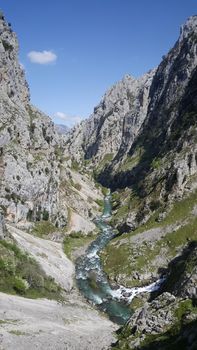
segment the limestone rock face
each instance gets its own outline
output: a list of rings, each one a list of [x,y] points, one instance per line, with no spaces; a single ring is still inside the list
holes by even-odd
[[[42,219],[44,215],[60,225],[66,220],[66,213],[61,217],[58,201],[58,190],[60,169],[59,168],[59,161],[55,151],[60,147],[59,138],[50,119],[31,105],[28,86],[25,79],[24,72],[18,61],[18,42],[15,34],[1,15],[0,22],[0,131],[0,171],[1,175],[0,198],[0,205],[4,209],[7,219],[16,222],[20,221]]]
[[[139,79],[135,79],[127,75],[107,92],[90,117],[77,126],[68,134],[66,150],[79,162],[86,160],[90,167],[97,168],[99,175],[98,179],[105,186],[116,189],[134,186],[143,198],[149,192],[153,190],[161,178],[163,183],[162,197],[177,195],[182,195],[187,185],[187,180],[197,172],[195,139],[196,135],[196,122],[197,104],[196,93],[197,71],[197,16],[193,16],[182,26],[180,36],[175,45],[163,59],[159,66]]]
[[[3,214],[0,212],[0,239],[4,239],[6,237],[7,233],[5,225],[4,218]]]
[[[1,94],[3,93],[9,97],[11,101],[16,103],[20,105],[27,104],[30,98],[28,85],[25,79],[25,76],[23,68],[18,62],[18,41],[16,35],[12,30],[10,26],[4,19],[3,15],[0,15],[0,86]]]
[[[78,220],[83,222],[84,232],[87,233],[95,229],[95,225],[91,222],[93,217],[98,213],[98,206],[95,201],[100,197],[100,192],[95,187],[93,181],[76,174],[71,170],[72,164],[64,152],[65,144],[65,137],[53,123],[50,118],[40,111],[30,103],[29,89],[25,77],[24,71],[18,61],[18,43],[16,35],[1,13],[0,18],[0,206],[6,219],[22,227],[29,227],[28,221],[50,220],[58,227],[66,226],[69,220],[73,221],[71,227],[78,227],[72,218],[77,216]]]
[[[130,321],[129,320],[129,325],[131,329],[135,327],[137,332],[148,334],[155,334],[160,333],[166,329],[174,320],[174,312],[176,308],[176,298],[169,293],[164,293],[156,299],[151,303],[146,303],[142,309],[138,309],[133,315]]]
[[[185,189],[188,185],[189,178],[197,173],[196,152],[197,117],[196,119],[197,107],[196,89],[197,77],[197,16],[192,16],[181,29],[181,34],[175,45],[163,59],[161,63],[156,70],[149,91],[147,113],[135,139],[127,153],[121,152],[101,174],[99,179],[105,185],[110,186],[114,189],[123,188],[130,186],[135,188],[140,196],[145,197],[152,191],[160,192],[162,197],[177,195],[182,195]],[[130,165],[124,169],[124,165],[130,159]],[[155,187],[160,183],[160,189]]]
[[[182,343],[190,350],[189,344],[194,346],[190,349],[195,349],[197,344],[196,331],[196,308],[197,288],[196,290],[197,276],[196,262],[197,260],[197,242],[191,242],[184,250],[181,255],[177,257],[169,264],[169,268],[165,282],[154,298],[136,310],[122,331],[122,337],[119,337],[120,341],[117,342],[117,349],[125,348],[142,349],[146,342],[148,350],[157,349],[169,349],[172,343],[176,349]],[[154,336],[151,341],[150,335]]]
[[[69,153],[79,161],[83,158],[90,159],[96,164],[110,154],[112,158],[115,157],[118,152],[125,153],[132,144],[145,117],[147,112],[149,90],[154,73],[154,69],[139,79],[134,78],[129,75],[124,76],[124,78],[113,86],[105,94],[98,106],[94,108],[94,113],[87,119],[73,129],[71,131],[68,136],[67,147]]]

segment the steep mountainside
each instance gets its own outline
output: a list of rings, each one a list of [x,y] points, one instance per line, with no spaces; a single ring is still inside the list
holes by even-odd
[[[128,286],[137,286],[146,284],[162,275],[166,275],[166,280],[159,294],[141,307],[147,297],[143,296],[134,300],[133,306],[136,310],[130,321],[120,333],[115,349],[169,349],[173,350],[179,347],[183,349],[196,349],[197,344],[196,333],[196,303],[197,293],[196,284],[197,280],[196,269],[196,243],[197,239],[196,224],[197,218],[196,213],[197,162],[196,158],[197,116],[197,67],[197,16],[189,19],[182,29],[180,37],[175,46],[164,59],[156,71],[150,90],[150,102],[147,115],[139,133],[126,158],[117,159],[101,174],[100,179],[103,183],[110,183],[113,189],[122,189],[114,194],[114,204],[115,214],[113,222],[124,234],[112,240],[103,253],[102,257],[105,270],[111,279]]]
[[[4,20],[2,15],[0,22],[0,93],[1,97],[0,104],[0,127],[1,131],[0,142],[0,148],[1,154],[0,158],[1,168],[0,204],[6,211],[9,218],[18,221],[22,219],[36,219],[37,216],[47,215],[55,222],[61,225],[66,221],[66,213],[59,213],[59,203],[57,190],[59,185],[59,176],[60,172],[57,154],[59,147],[59,141],[58,136],[50,119],[35,108],[30,105],[29,90],[24,76],[24,72],[18,61],[18,44],[16,36],[10,27]]]
[[[197,21],[196,17],[191,17],[183,27],[180,37],[172,50],[166,55],[156,71],[150,88],[148,112],[137,139],[130,149],[129,156],[132,158],[140,148],[139,165],[127,172],[120,173],[114,180],[116,188],[129,185],[134,183],[133,177],[137,177],[139,182],[139,173],[142,181],[149,177],[149,172],[153,172],[154,163],[157,163],[157,167],[162,166],[162,168],[172,166],[175,174],[180,165],[180,161],[187,163],[182,165],[185,169],[183,171],[179,170],[177,176],[177,185],[181,189],[184,176],[191,175],[195,170],[195,149],[190,153],[189,147],[195,145],[196,105],[196,72],[197,60],[196,55],[197,33]],[[171,188],[173,184],[170,178],[166,178],[165,186]],[[170,158],[168,164],[162,163],[164,157]],[[148,181],[145,181],[144,188],[149,191]],[[116,160],[119,164],[122,160],[118,158]],[[174,151],[177,155],[175,161],[174,157]],[[143,175],[141,170],[143,167]]]
[[[50,118],[31,105],[28,85],[25,79],[24,70],[18,62],[18,43],[16,35],[1,13],[0,18],[0,206],[7,220],[24,225],[29,221],[51,220],[57,227],[64,227],[67,223],[72,231],[72,224],[67,222],[72,219],[72,213],[78,214],[78,221],[82,222],[85,232],[92,231],[94,226],[90,221],[98,210],[98,205],[94,202],[99,196],[99,191],[95,190],[94,183],[84,176],[77,176],[78,184],[75,180],[75,172],[69,159],[64,154],[64,138],[60,136]]]
[[[112,189],[113,207],[113,218],[110,223],[119,229],[119,235],[112,240],[101,254],[104,268],[112,283],[123,285],[128,287],[145,285],[165,275],[166,279],[160,294],[153,297],[142,307],[148,295],[137,296],[132,305],[136,310],[130,321],[119,333],[119,342],[113,346],[118,349],[177,349],[181,344],[183,349],[196,349],[196,305],[197,293],[196,284],[197,280],[196,269],[196,246],[197,234],[196,230],[197,216],[196,206],[197,194],[197,150],[196,146],[197,134],[197,16],[192,16],[182,28],[179,39],[155,71],[151,72],[144,107],[135,119],[126,117],[136,114],[136,106],[139,102],[139,94],[135,94],[135,99],[123,118],[125,128],[119,128],[118,145],[112,152],[110,135],[104,122],[105,114],[102,109],[97,119],[96,135],[91,131],[85,144],[82,130],[92,130],[88,128],[94,120],[94,116],[73,131],[78,149],[77,159],[83,156],[90,171],[91,165],[96,163],[95,176],[101,184]],[[69,147],[72,147],[72,135]],[[103,158],[98,154],[104,154]],[[116,88],[120,88],[119,83]]]
[[[62,124],[55,124],[55,128],[57,132],[61,135],[66,135],[69,131],[69,129],[66,125]]]
[[[134,198],[135,213],[129,214],[133,218],[126,221],[133,221],[136,227],[141,221],[141,217],[145,222],[151,214],[154,208],[158,206],[160,201],[164,204],[167,200],[169,204],[175,198],[183,195],[185,190],[189,191],[196,187],[195,175],[197,170],[196,159],[196,83],[197,73],[196,69],[197,63],[196,53],[197,37],[197,16],[192,16],[181,29],[181,33],[179,39],[175,45],[163,59],[157,69],[150,72],[142,78],[136,80],[127,76],[108,91],[90,118],[73,129],[69,135],[66,147],[76,160],[87,167],[93,170],[96,177],[104,186],[110,187],[114,190],[130,188],[130,195],[122,197],[125,204],[131,207]],[[136,207],[136,199],[139,205]]]
[[[141,220],[145,221],[151,214],[158,207],[165,212],[170,203],[182,196],[187,192],[188,194],[196,188],[196,175],[197,171],[196,154],[196,123],[197,103],[196,99],[197,59],[196,55],[197,45],[197,17],[191,17],[183,27],[180,37],[172,50],[165,57],[155,73],[150,90],[148,112],[135,143],[132,146],[126,158],[117,158],[100,176],[100,181],[106,185],[108,183],[113,189],[130,187],[133,195],[138,202],[138,206],[135,205],[135,212],[140,214],[136,217],[136,226]],[[131,197],[126,202],[132,207],[132,201]]]
[[[18,44],[16,35],[0,13],[0,251],[1,291],[26,296],[59,298],[63,289],[71,292],[64,306],[58,305],[62,318],[57,313],[53,342],[57,339],[61,347],[70,346],[76,349],[83,338],[82,349],[91,348],[98,328],[92,328],[91,340],[88,344],[89,324],[96,319],[100,330],[94,347],[99,350],[111,341],[112,323],[106,322],[110,335],[103,339],[103,317],[93,317],[90,307],[84,325],[84,318],[88,310],[72,290],[74,266],[63,254],[62,245],[50,240],[64,240],[65,253],[72,258],[72,246],[80,247],[76,255],[82,252],[80,236],[96,230],[92,220],[102,208],[101,191],[93,178],[112,190],[113,215],[109,223],[118,229],[100,255],[104,269],[112,285],[130,287],[140,287],[156,281],[160,276],[164,282],[155,294],[139,294],[132,302],[133,314],[127,324],[118,331],[118,341],[112,347],[116,349],[159,349],[174,350],[178,347],[188,350],[195,350],[197,346],[196,331],[197,307],[197,203],[197,16],[190,17],[182,28],[179,39],[157,68],[137,79],[127,75],[107,92],[88,120],[84,121],[64,136],[58,134],[57,129],[49,118],[31,104],[28,86],[26,82],[23,69],[18,62]],[[21,329],[29,332],[28,327],[20,328],[20,321],[14,333],[6,314],[7,301],[2,320],[5,344],[18,335],[22,335],[25,349],[29,340]],[[29,322],[39,344],[48,344],[53,326],[50,319],[45,328],[46,314],[44,325],[46,334]],[[27,320],[36,303],[12,296],[20,310],[20,319]],[[35,309],[35,320],[40,319],[39,305],[43,305],[47,313],[57,307],[56,303],[39,301]],[[86,286],[97,289],[95,282],[96,269],[94,268]],[[29,228],[36,221],[34,236],[18,229]],[[68,337],[73,326],[77,337]],[[96,249],[90,258],[99,260]],[[65,323],[67,332],[64,339],[58,336],[65,330]],[[64,314],[67,310],[70,316],[64,320]],[[27,253],[21,252],[16,243]],[[110,196],[106,196],[110,208]],[[108,229],[103,229],[106,238]],[[78,309],[78,319],[74,314]],[[64,231],[55,229],[65,227]],[[11,324],[17,320],[11,318]],[[31,343],[34,348],[34,337]],[[2,300],[8,299],[2,295]]]
[[[112,87],[104,96],[99,105],[95,108],[93,113],[88,120],[82,122],[72,130],[68,136],[67,147],[69,153],[79,162],[85,159],[87,164],[92,163],[98,167],[98,170],[103,168],[105,164],[112,160],[117,154],[117,153],[124,154],[131,146],[147,113],[149,90],[154,73],[154,71],[151,71],[139,79],[135,79],[129,75],[127,75],[119,82]]]

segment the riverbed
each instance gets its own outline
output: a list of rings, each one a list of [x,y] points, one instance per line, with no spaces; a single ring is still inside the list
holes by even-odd
[[[163,279],[157,281],[148,286],[136,288],[128,288],[121,286],[112,287],[105,272],[103,271],[101,261],[98,253],[108,244],[110,240],[114,238],[116,234],[108,222],[111,215],[111,196],[109,193],[104,199],[104,208],[102,216],[96,220],[97,227],[99,228],[100,232],[96,240],[91,243],[84,255],[77,259],[76,264],[76,278],[78,287],[87,300],[98,307],[102,311],[106,312],[111,320],[121,325],[125,324],[131,316],[133,312],[131,306],[132,299],[139,293],[147,292],[151,292],[159,289]]]

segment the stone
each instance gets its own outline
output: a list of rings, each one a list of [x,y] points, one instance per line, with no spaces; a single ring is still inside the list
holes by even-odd
[[[6,235],[7,237],[7,232],[6,228],[3,214],[0,212],[0,239],[5,239]]]

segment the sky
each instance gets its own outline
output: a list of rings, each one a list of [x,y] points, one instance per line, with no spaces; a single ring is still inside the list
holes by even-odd
[[[0,0],[0,7],[3,11],[8,22],[11,22],[13,30],[17,33],[20,46],[19,59],[25,68],[27,80],[30,87],[32,103],[52,117],[55,122],[71,126],[90,115],[108,88],[127,74],[137,77],[142,75],[159,64],[162,58],[174,44],[179,35],[180,27],[188,17],[197,13],[197,0],[55,0],[16,0]]]

